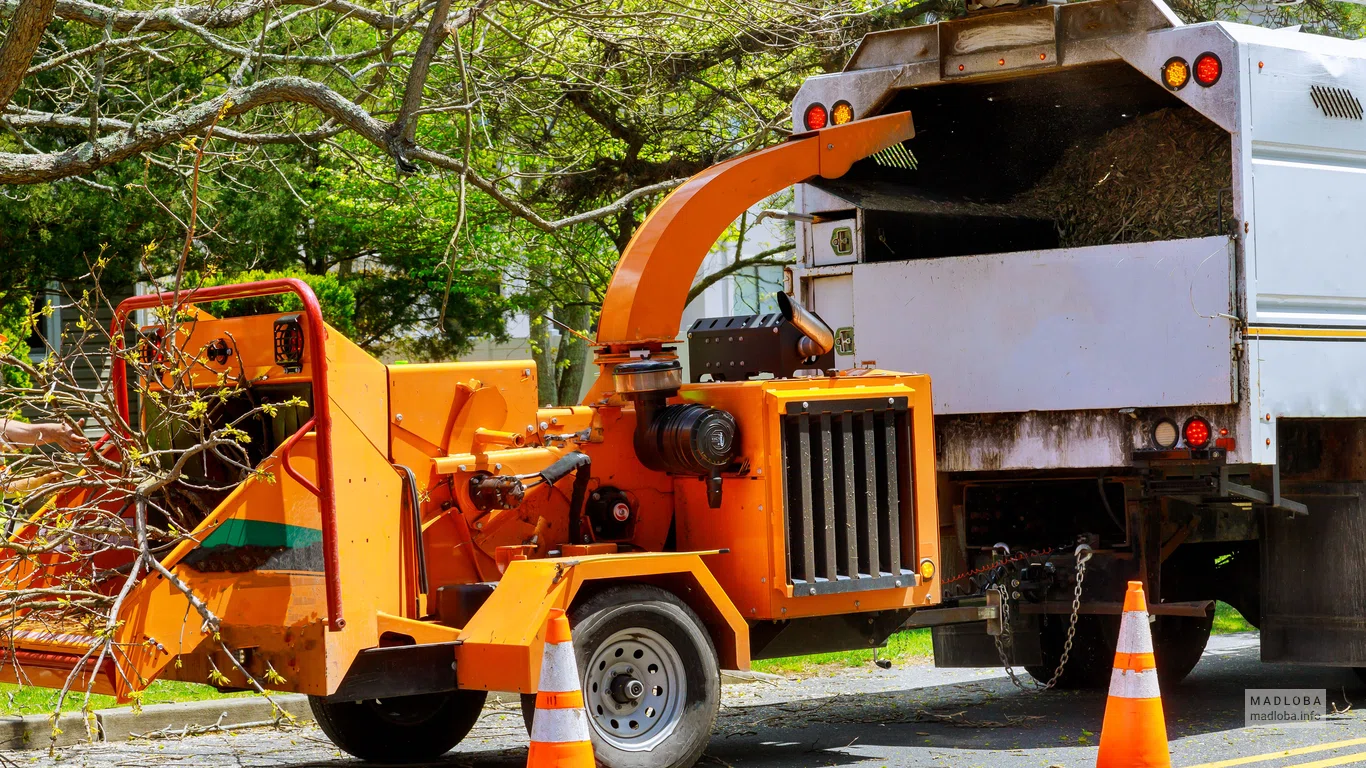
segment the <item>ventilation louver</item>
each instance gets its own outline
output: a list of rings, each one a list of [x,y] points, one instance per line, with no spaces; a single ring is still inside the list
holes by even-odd
[[[796,597],[841,592],[908,587],[914,585],[914,572],[902,567],[905,552],[914,552],[913,530],[903,528],[903,521],[909,521],[914,481],[910,473],[910,422],[907,398],[789,403],[781,421],[787,522],[788,574]]]
[[[1361,101],[1352,94],[1350,90],[1338,87],[1318,85],[1311,85],[1311,97],[1314,103],[1327,117],[1359,120],[1363,120],[1363,106]]]

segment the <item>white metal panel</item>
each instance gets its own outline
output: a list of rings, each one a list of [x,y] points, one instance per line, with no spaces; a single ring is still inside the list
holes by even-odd
[[[1267,414],[1276,419],[1287,417],[1366,417],[1366,388],[1361,383],[1366,380],[1366,338],[1357,336],[1322,340],[1311,338],[1258,339],[1249,345],[1256,367],[1254,382],[1260,396],[1261,413],[1254,414],[1264,421]]]
[[[833,329],[838,333],[843,329],[854,327],[853,277],[850,273],[841,275],[817,278],[810,281],[810,308],[814,311]],[[854,354],[845,355],[836,350],[836,368],[847,369],[857,366],[857,339],[856,336]]]
[[[810,225],[810,230],[813,266],[822,266],[851,263],[860,260],[862,256],[863,243],[861,217],[853,217],[844,219],[818,221]]]
[[[1248,51],[1250,128],[1255,154],[1260,145],[1282,145],[1288,149],[1301,148],[1309,150],[1340,149],[1358,153],[1366,148],[1363,136],[1366,126],[1362,120],[1329,116],[1317,105],[1311,91],[1312,86],[1346,89],[1357,100],[1366,99],[1366,57],[1366,44],[1358,43],[1358,57],[1336,56],[1268,45],[1252,45]],[[1348,108],[1347,95],[1335,92],[1332,100]]]
[[[933,377],[936,414],[1043,411],[1231,403],[1236,399],[1230,319],[1231,249],[1227,238],[1213,237],[1176,241],[856,265],[852,284],[858,358],[888,369],[926,372]]]
[[[1257,45],[1249,47],[1249,98],[1252,179],[1251,236],[1255,242],[1253,270],[1250,281],[1250,322],[1255,325],[1366,325],[1366,218],[1361,215],[1361,202],[1366,199],[1366,120],[1327,115],[1311,95],[1311,87],[1331,88],[1337,112],[1352,99],[1366,99],[1366,60]]]

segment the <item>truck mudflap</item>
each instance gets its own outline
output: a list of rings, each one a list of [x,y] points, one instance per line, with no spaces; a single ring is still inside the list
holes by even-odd
[[[748,669],[750,661],[749,626],[706,566],[703,558],[727,557],[724,549],[706,552],[613,554],[512,561],[494,591],[461,631],[455,651],[456,671],[459,688],[532,693],[537,690],[545,631],[550,609],[568,609],[580,593],[613,583],[640,583],[658,586],[678,596],[702,619],[714,641],[721,666],[728,669]]]

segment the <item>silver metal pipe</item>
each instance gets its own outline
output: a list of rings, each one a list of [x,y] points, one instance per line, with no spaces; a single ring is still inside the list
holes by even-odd
[[[816,357],[832,350],[834,346],[834,332],[819,316],[804,307],[786,292],[779,292],[776,297],[779,308],[785,319],[790,322],[805,335],[798,344],[798,352],[805,358]]]

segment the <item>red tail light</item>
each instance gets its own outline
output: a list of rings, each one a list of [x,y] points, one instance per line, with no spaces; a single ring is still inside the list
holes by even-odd
[[[1196,58],[1194,66],[1194,78],[1201,86],[1208,87],[1213,85],[1220,79],[1222,72],[1222,65],[1220,60],[1214,53],[1206,52]]]
[[[164,346],[166,331],[164,327],[159,326],[145,329],[141,334],[138,344],[142,364],[154,369],[162,365],[165,361],[165,350]]]
[[[827,126],[829,119],[829,115],[825,106],[819,103],[813,103],[807,107],[804,117],[804,121],[805,125],[808,130],[818,130]]]
[[[304,335],[298,313],[280,317],[274,323],[274,355],[276,363],[282,366],[286,373],[301,373],[304,347]]]
[[[1212,427],[1208,421],[1198,416],[1187,419],[1183,428],[1183,434],[1187,448],[1202,449],[1209,445],[1212,434]]]

